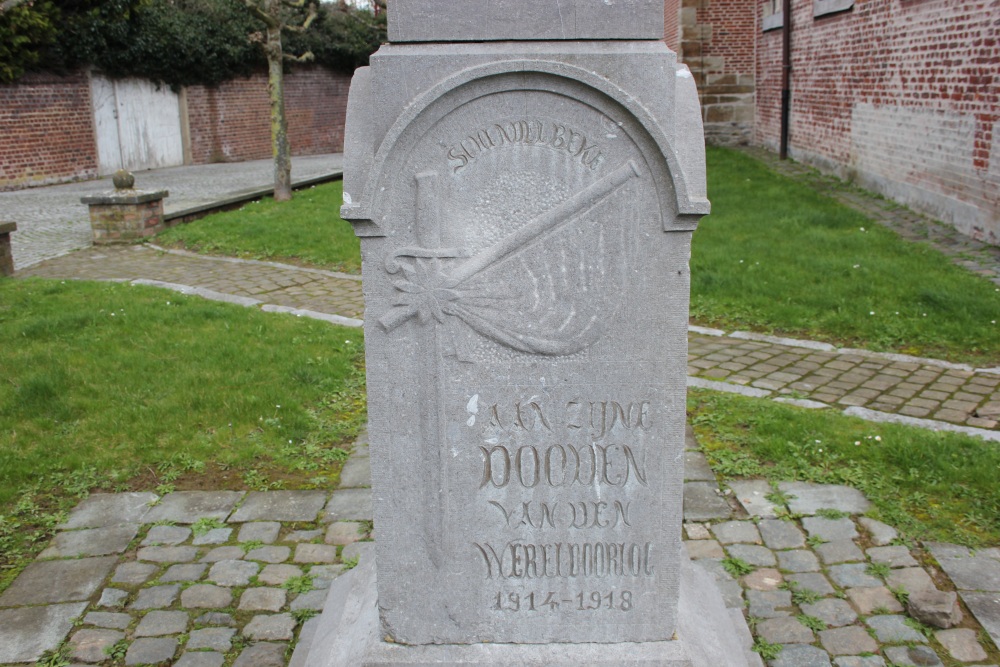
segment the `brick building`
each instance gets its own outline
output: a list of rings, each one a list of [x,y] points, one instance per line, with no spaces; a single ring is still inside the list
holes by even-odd
[[[791,0],[791,18],[783,16],[781,0],[666,0],[666,41],[691,68],[700,86],[707,140],[719,144],[751,143],[777,150],[781,137],[782,42],[786,24],[790,23],[790,107],[788,119],[788,148],[790,156],[855,182],[950,223],[969,236],[1000,245],[1000,151],[993,151],[993,130],[1000,114],[1000,0]]]
[[[227,82],[215,87],[191,86],[176,94],[141,81],[119,90],[120,82],[99,81],[97,75],[82,71],[63,76],[31,73],[16,83],[0,86],[0,190],[93,178],[117,170],[116,157],[124,160],[138,149],[127,145],[130,140],[152,144],[177,144],[177,150],[155,166],[263,159],[271,156],[268,91],[265,72]],[[318,66],[302,66],[285,75],[285,100],[290,142],[294,156],[342,151],[346,104],[350,77]],[[151,129],[141,124],[154,116],[167,119]],[[160,113],[164,104],[174,105],[168,114]],[[132,125],[125,126],[126,116],[132,116]],[[128,98],[119,94],[128,90]]]

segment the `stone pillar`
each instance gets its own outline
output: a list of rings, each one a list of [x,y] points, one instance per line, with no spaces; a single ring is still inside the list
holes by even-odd
[[[115,174],[114,181],[116,189],[108,192],[82,197],[81,202],[88,205],[94,244],[99,245],[134,242],[154,235],[165,228],[163,213],[163,199],[169,195],[167,190],[147,191],[134,189],[134,177],[127,172],[120,171]]]
[[[308,665],[637,665],[735,667],[747,664],[714,580],[683,557],[681,539],[690,240],[700,218],[708,212],[702,127],[694,80],[662,41],[663,0],[393,0],[389,14],[389,40],[354,77],[348,105],[343,215],[362,239],[370,443],[377,542],[355,570],[334,582],[310,651]]]
[[[14,272],[13,256],[10,235],[17,230],[17,224],[13,222],[0,222],[0,276],[11,276]]]

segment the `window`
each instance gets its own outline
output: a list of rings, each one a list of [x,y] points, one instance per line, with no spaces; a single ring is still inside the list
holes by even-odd
[[[813,0],[813,14],[814,18],[818,18],[827,15],[841,12],[849,10],[854,6],[854,0]]]
[[[784,24],[782,8],[782,0],[764,0],[763,7],[762,31],[766,32],[772,30],[782,28]]]

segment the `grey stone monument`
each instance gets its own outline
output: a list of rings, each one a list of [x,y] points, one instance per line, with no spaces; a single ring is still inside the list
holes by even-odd
[[[353,79],[348,108],[343,214],[362,239],[370,434],[376,544],[356,568],[333,585],[308,658],[311,665],[693,665],[716,667],[746,665],[741,645],[713,580],[688,562],[681,545],[682,496],[690,239],[699,218],[708,212],[700,109],[692,77],[661,41],[664,3],[653,0],[393,0],[388,11],[390,40]]]

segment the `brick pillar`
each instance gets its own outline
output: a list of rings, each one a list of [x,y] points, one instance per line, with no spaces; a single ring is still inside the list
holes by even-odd
[[[163,199],[169,194],[166,190],[148,191],[125,189],[84,197],[80,200],[89,206],[90,221],[95,245],[126,243],[152,236],[165,228],[163,213]]]
[[[14,271],[13,256],[12,252],[10,234],[18,229],[15,222],[0,222],[0,276],[8,276],[13,275]]]

